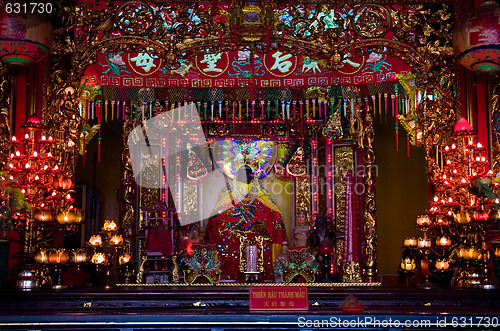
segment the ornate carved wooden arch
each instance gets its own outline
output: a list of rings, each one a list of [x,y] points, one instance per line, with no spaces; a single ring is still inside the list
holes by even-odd
[[[277,34],[269,37],[269,50],[284,50],[297,55],[307,55],[328,60],[333,69],[340,66],[341,59],[345,54],[356,55],[375,51],[399,57],[414,69],[418,88],[437,96],[435,100],[423,102],[417,114],[424,136],[423,141],[431,179],[438,175],[440,169],[436,165],[434,144],[439,142],[447,135],[455,118],[456,99],[451,92],[455,79],[453,71],[454,63],[451,48],[451,36],[450,25],[453,21],[452,7],[437,1],[421,0],[418,7],[414,1],[404,1],[404,5],[412,5],[412,12],[416,19],[408,25],[394,7],[390,7],[391,22],[390,31],[398,30],[394,38],[384,38],[380,35],[361,35],[355,31],[353,21],[345,25],[345,30],[326,29],[323,23],[318,23],[319,28],[294,30],[294,24],[271,27],[276,31],[282,32],[284,36]],[[95,62],[98,52],[134,51],[148,49],[165,59],[168,64],[175,65],[179,58],[189,57],[196,53],[212,53],[231,50],[235,48],[232,32],[229,25],[220,36],[203,13],[199,13],[206,36],[196,38],[196,33],[178,29],[172,32],[169,40],[150,34],[151,30],[139,30],[150,35],[135,35],[134,31],[120,35],[116,20],[119,10],[127,4],[146,4],[142,1],[125,1],[118,7],[109,2],[99,8],[82,1],[79,5],[68,0],[57,8],[63,21],[57,32],[53,51],[54,67],[60,72],[66,70],[66,76],[53,75],[47,122],[56,121],[49,113],[59,113],[69,118],[75,114],[75,109],[59,108],[61,98],[69,97],[62,92],[69,86],[84,89],[80,82],[87,66]],[[375,176],[368,173],[367,184],[365,223],[366,249],[365,254],[367,258],[365,276],[372,281],[377,274],[376,251]],[[373,4],[350,1],[292,1],[290,12],[299,13],[299,2],[328,9],[341,7],[369,6]],[[373,131],[368,131],[363,137],[366,148],[365,162],[372,165],[375,161],[373,146]],[[156,6],[176,4],[184,12],[197,6],[197,2],[152,1]],[[127,212],[125,223],[133,216],[130,186],[124,191],[126,198],[123,207]],[[317,10],[311,19],[304,14],[295,19],[294,23],[313,24],[319,15]],[[266,51],[268,46],[262,40],[250,46],[246,44],[237,47],[250,47],[256,51]],[[377,1],[374,6],[402,4],[402,1]],[[123,161],[125,169],[131,171],[127,164],[131,161],[126,156]],[[276,6],[287,7],[288,1],[281,1]],[[151,23],[156,28],[160,21],[155,18]],[[64,62],[69,57],[73,59],[70,65]],[[340,38],[338,33],[345,33],[347,38]],[[442,77],[446,77],[446,82],[442,83]],[[66,125],[57,119],[59,125]],[[355,36],[351,41],[348,36]],[[213,2],[205,2],[208,6]],[[79,30],[77,26],[85,27]]]

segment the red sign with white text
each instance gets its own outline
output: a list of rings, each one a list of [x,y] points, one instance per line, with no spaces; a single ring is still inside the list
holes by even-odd
[[[309,310],[308,295],[308,288],[305,286],[288,286],[286,287],[250,287],[249,292],[249,304],[250,310]]]
[[[232,51],[215,54],[201,54],[189,60],[179,60],[179,68],[171,69],[165,67],[162,59],[151,54],[134,52],[128,53],[98,54],[98,63],[89,66],[85,74],[89,84],[93,85],[126,87],[187,88],[246,88],[252,85],[256,88],[282,88],[316,86],[360,85],[391,82],[397,80],[397,74],[405,74],[411,69],[399,59],[378,53],[373,53],[357,58],[344,58],[342,68],[337,70],[329,69],[325,60],[314,60],[304,56],[294,56],[290,53],[275,51],[266,54],[254,53],[247,51]]]

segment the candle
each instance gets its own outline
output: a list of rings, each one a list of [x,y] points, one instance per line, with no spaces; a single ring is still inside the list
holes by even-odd
[[[401,262],[401,269],[408,271],[414,270],[416,266],[414,259],[409,259],[411,258],[407,257]]]
[[[430,219],[427,215],[422,215],[424,216],[419,216],[417,219],[417,224],[420,226],[429,226],[431,224],[431,220]]]
[[[451,244],[451,240],[445,236],[442,237],[437,239],[436,242],[437,245],[443,247],[450,246]]]
[[[105,222],[102,229],[105,231],[115,231],[119,228],[114,220],[105,220]]]
[[[100,235],[92,235],[89,240],[89,244],[92,246],[98,246],[102,245],[102,239]]]
[[[427,248],[431,247],[431,243],[430,239],[426,238],[419,238],[418,241],[418,247],[421,248]]]
[[[412,247],[417,246],[417,240],[413,237],[409,238],[408,236],[404,241],[404,245],[407,247]]]

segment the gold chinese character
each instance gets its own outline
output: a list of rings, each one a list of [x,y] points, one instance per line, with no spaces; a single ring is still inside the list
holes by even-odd
[[[207,63],[207,68],[201,69],[205,72],[222,72],[223,70],[219,68],[215,67],[219,59],[221,59],[222,55],[223,54],[219,53],[217,54],[206,54],[204,55],[204,59],[199,62],[202,63]]]
[[[142,68],[145,72],[149,72],[152,67],[156,67],[155,63],[154,65],[154,59],[157,57],[154,57],[146,53],[137,53],[139,54],[135,57],[130,59],[132,61],[136,62],[137,66]]]

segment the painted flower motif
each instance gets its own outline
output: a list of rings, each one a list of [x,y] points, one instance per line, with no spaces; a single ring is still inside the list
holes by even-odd
[[[119,65],[125,65],[125,62],[123,60],[121,55],[119,54],[114,54],[114,55],[110,57],[110,62]]]
[[[238,61],[242,61],[247,60],[250,56],[250,51],[238,51]]]
[[[371,53],[367,61],[369,63],[375,63],[381,60],[382,58],[382,54],[375,53]]]

